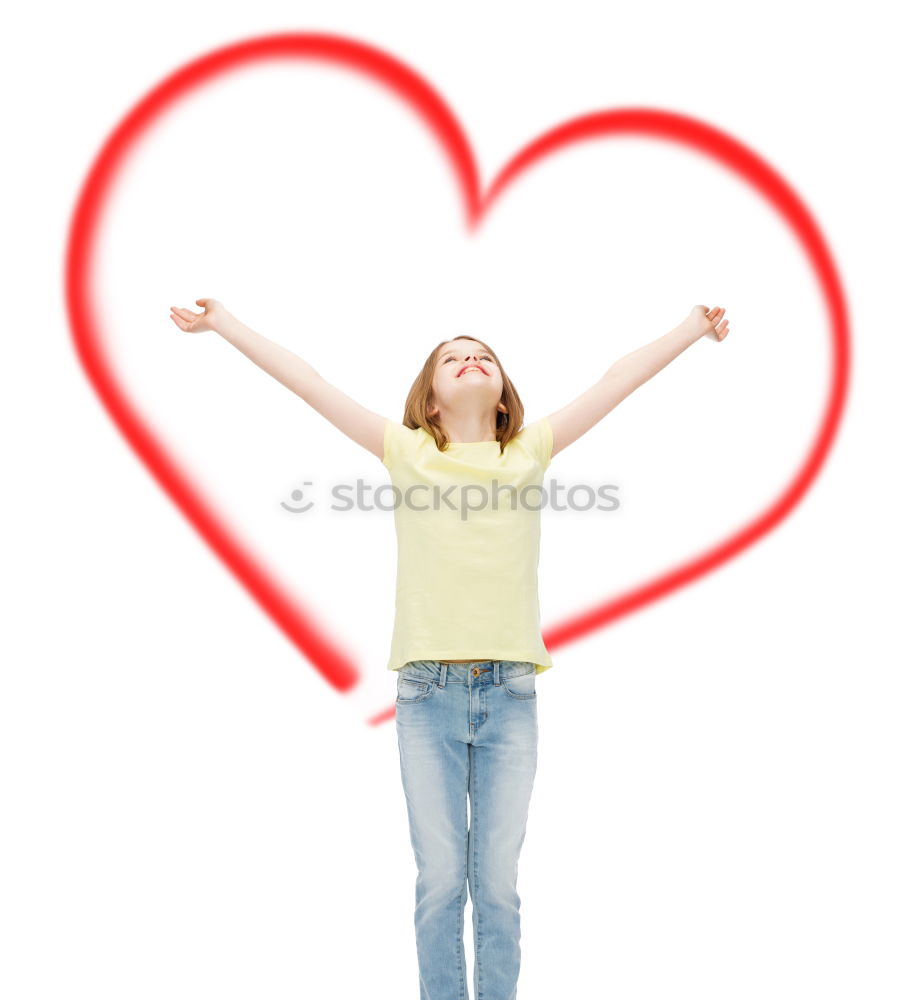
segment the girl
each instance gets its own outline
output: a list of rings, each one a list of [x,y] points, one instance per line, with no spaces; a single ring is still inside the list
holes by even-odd
[[[524,405],[493,349],[468,335],[440,343],[427,358],[408,395],[402,424],[377,415],[326,382],[306,361],[248,328],[214,299],[198,299],[203,314],[172,306],[172,320],[186,332],[215,331],[385,464],[401,497],[395,512],[398,552],[394,631],[388,668],[397,671],[396,729],[411,841],[417,866],[414,919],[421,1000],[468,1000],[462,918],[469,891],[473,899],[474,989],[476,1000],[515,1000],[521,955],[517,873],[537,759],[536,675],[554,665],[540,635],[537,577],[542,478],[553,456],[589,430],[627,396],[705,334],[720,342],[729,332],[723,309],[698,305],[670,332],[618,360],[595,385],[563,408],[522,428]]]

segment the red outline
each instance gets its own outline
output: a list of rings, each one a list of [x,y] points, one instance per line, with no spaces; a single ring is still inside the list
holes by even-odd
[[[621,108],[582,115],[545,133],[510,160],[482,198],[476,161],[463,130],[451,110],[425,79],[390,55],[363,42],[336,35],[313,33],[284,33],[254,38],[219,48],[178,69],[147,94],[117,125],[93,162],[74,208],[66,254],[66,299],[76,351],[86,373],[120,431],[166,491],[225,564],[322,676],[341,692],[359,683],[360,671],[331,639],[324,634],[297,600],[271,580],[265,568],[212,509],[131,404],[115,379],[101,336],[100,311],[93,293],[92,280],[103,203],[131,147],[148,127],[182,97],[225,74],[257,62],[281,59],[319,60],[353,70],[398,94],[432,131],[453,166],[462,197],[469,232],[473,235],[498,197],[520,174],[554,153],[577,143],[611,136],[634,135],[678,143],[711,157],[757,190],[777,210],[808,254],[829,310],[832,357],[831,385],[819,430],[798,472],[771,505],[724,541],[642,585],[567,618],[543,632],[548,649],[560,647],[684,585],[734,557],[773,528],[796,506],[819,472],[832,445],[845,406],[849,374],[849,327],[847,307],[837,268],[816,221],[789,185],[748,146],[695,118],[651,108]],[[392,706],[368,720],[372,725],[394,716]]]

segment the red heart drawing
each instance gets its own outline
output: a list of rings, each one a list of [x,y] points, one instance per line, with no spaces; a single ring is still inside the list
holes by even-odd
[[[452,164],[463,198],[469,231],[473,234],[503,191],[526,170],[548,156],[577,143],[626,134],[648,136],[685,146],[716,159],[765,197],[793,231],[812,265],[829,311],[832,366],[826,406],[809,450],[791,481],[761,513],[711,548],[641,585],[554,624],[542,634],[551,651],[673,591],[726,562],[774,528],[796,506],[821,469],[834,440],[845,403],[849,371],[849,316],[836,265],[814,218],[788,184],[754,152],[735,139],[697,119],[651,108],[618,108],[581,115],[546,132],[514,156],[482,195],[476,162],[464,132],[451,110],[427,81],[389,54],[352,39],[321,33],[282,33],[254,38],[220,48],[193,61],[163,80],[125,116],[97,155],[80,192],[72,218],[66,256],[66,298],[76,350],[85,371],[115,423],[170,497],[265,611],[328,682],[344,693],[360,682],[361,673],[330,636],[326,636],[296,598],[283,589],[215,511],[128,399],[105,352],[93,279],[99,228],[104,202],[131,147],[157,118],[197,88],[245,64],[277,59],[318,60],[352,70],[400,95],[432,131]],[[394,716],[394,704],[367,720],[374,725]]]

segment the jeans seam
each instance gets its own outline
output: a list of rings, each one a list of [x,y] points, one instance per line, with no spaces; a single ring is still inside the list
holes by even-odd
[[[473,881],[472,885],[473,911],[474,964],[473,979],[475,1000],[482,1000],[481,983],[481,960],[480,956],[481,938],[479,925],[480,921],[480,901],[478,871],[478,804],[479,800],[478,789],[478,770],[476,766],[477,753],[474,744],[471,749],[472,789],[472,828],[471,835],[473,839]]]
[[[456,943],[457,965],[459,977],[459,990],[460,1000],[466,1000],[466,986],[462,958],[463,937],[464,929],[464,903],[465,875],[458,896],[459,903],[458,908],[458,923],[456,939]]]

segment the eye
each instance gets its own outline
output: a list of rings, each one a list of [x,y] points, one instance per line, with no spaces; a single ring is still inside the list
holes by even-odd
[[[453,355],[448,355],[443,363],[446,364],[452,361],[456,361],[456,357]],[[493,361],[492,357],[488,354],[486,354],[479,357],[479,360],[486,359],[490,361]]]

